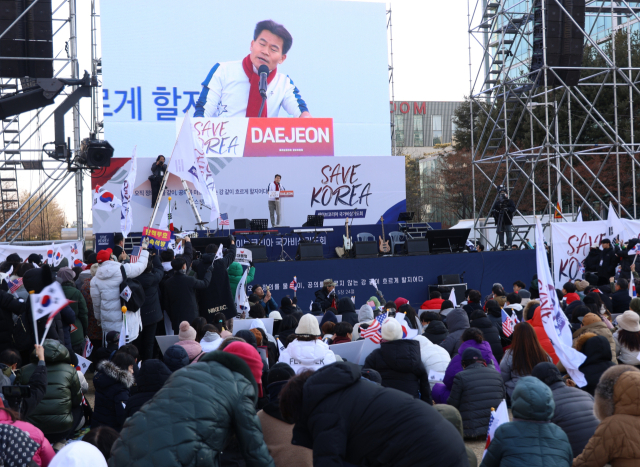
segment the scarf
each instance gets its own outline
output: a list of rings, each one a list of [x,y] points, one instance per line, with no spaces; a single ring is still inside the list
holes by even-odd
[[[275,187],[276,187],[276,191],[280,191],[280,184],[274,181]]]
[[[259,91],[259,75],[254,72],[253,65],[250,59],[250,55],[247,55],[242,62],[243,69],[250,81],[250,89],[246,113],[246,117],[259,117],[258,113],[262,104],[262,97]],[[269,73],[267,79],[267,84],[271,83],[275,77],[277,71],[277,67]],[[267,103],[265,100],[263,115],[267,117]]]

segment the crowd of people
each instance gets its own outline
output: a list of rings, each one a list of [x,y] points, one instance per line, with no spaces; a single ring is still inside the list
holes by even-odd
[[[0,272],[13,271],[0,285],[0,438],[0,465],[218,466],[235,465],[275,466],[348,465],[387,466],[571,466],[633,465],[640,460],[640,441],[633,430],[640,427],[640,299],[629,296],[629,281],[638,278],[631,263],[628,278],[614,270],[605,284],[597,274],[565,284],[557,295],[573,331],[573,347],[586,357],[579,369],[588,383],[580,388],[566,371],[543,327],[536,277],[528,288],[518,279],[508,290],[496,283],[485,298],[478,290],[468,290],[458,307],[445,286],[415,306],[402,297],[387,301],[380,290],[362,304],[338,295],[332,279],[325,280],[309,310],[301,310],[295,297],[282,296],[278,305],[270,291],[255,283],[250,289],[248,310],[239,312],[233,297],[245,268],[235,261],[235,239],[231,237],[227,251],[212,243],[198,260],[187,237],[183,242],[183,253],[143,249],[135,262],[129,258],[119,237],[113,250],[85,251],[83,268],[51,267],[38,255],[9,255],[0,266]],[[71,303],[54,316],[45,340],[46,316],[34,326],[29,293],[39,293],[56,280]],[[505,399],[514,420],[499,425],[482,459],[465,445],[465,440],[485,440],[493,410]],[[368,339],[374,344],[362,362],[354,361],[342,345]],[[129,301],[122,295],[123,283],[139,292],[137,309],[122,308]],[[161,352],[155,336],[175,334],[178,342]],[[234,318],[249,319],[248,329],[233,331]],[[504,315],[518,320],[514,327],[503,326]],[[79,357],[90,359],[90,370],[80,368]],[[257,271],[250,265],[247,282],[252,283]],[[273,318],[273,328],[265,326],[265,318]]]

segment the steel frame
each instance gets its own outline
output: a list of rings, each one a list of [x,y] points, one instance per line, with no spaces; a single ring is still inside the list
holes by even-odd
[[[490,244],[486,229],[496,228],[485,224],[497,195],[497,185],[505,185],[512,195],[521,226],[514,226],[514,238],[523,241],[532,226],[530,214],[543,214],[551,223],[560,203],[560,221],[575,221],[580,210],[591,219],[601,219],[608,201],[612,202],[621,217],[637,218],[636,172],[640,165],[637,156],[639,149],[634,140],[634,102],[640,93],[640,68],[631,66],[631,26],[640,21],[640,2],[587,0],[585,28],[581,28],[567,12],[561,0],[541,0],[543,37],[546,30],[545,11],[550,2],[557,4],[579,30],[585,42],[606,65],[602,67],[580,66],[581,78],[576,86],[567,86],[558,75],[558,71],[577,68],[548,67],[547,62],[547,43],[543,38],[543,65],[539,70],[529,75],[529,67],[533,45],[534,2],[530,0],[476,0],[475,5],[468,0],[468,14],[472,164],[475,228],[484,243]],[[600,18],[609,18],[614,34],[622,29],[627,31],[627,63],[616,63],[616,43],[611,34],[598,40],[595,28]],[[633,200],[631,205],[622,203],[620,166],[625,157],[631,162]],[[613,91],[613,115],[603,116],[595,106],[606,87]],[[586,126],[597,127],[602,133],[604,144],[595,144],[583,140]],[[623,87],[629,95],[629,113],[621,116],[618,107],[618,93]],[[572,107],[586,114],[578,132],[572,135]],[[603,183],[599,176],[606,170],[611,171],[611,160],[615,160],[615,185]],[[472,65],[472,44],[479,44],[482,49],[482,58],[479,64]],[[515,141],[515,136],[524,124],[529,126],[530,141]],[[492,189],[481,193],[475,191],[480,182],[489,184]],[[562,209],[563,189],[570,204],[568,209]],[[600,157],[600,165],[591,168],[586,162]],[[530,192],[532,205],[525,206],[522,199]],[[542,141],[534,141],[534,130],[543,134]],[[555,86],[547,86],[553,77],[562,84]],[[561,132],[559,115],[567,115]],[[608,54],[603,47],[608,41],[612,52]],[[527,50],[527,58],[517,53],[523,48]],[[587,87],[597,87],[596,92],[586,93]],[[482,124],[474,129],[476,117]],[[585,31],[590,18],[593,26]],[[544,203],[536,206],[536,198]],[[600,210],[592,205],[600,202]],[[623,130],[630,135],[625,140]],[[627,23],[618,24],[623,17]]]

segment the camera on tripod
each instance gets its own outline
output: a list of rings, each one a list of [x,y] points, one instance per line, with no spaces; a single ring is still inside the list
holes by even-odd
[[[22,385],[8,385],[2,387],[2,395],[8,406],[10,408],[20,413],[22,409],[22,403],[24,399],[31,397],[31,390],[30,386]]]

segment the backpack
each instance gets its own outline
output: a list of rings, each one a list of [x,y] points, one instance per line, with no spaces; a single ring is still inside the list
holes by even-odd
[[[127,287],[131,290],[131,294],[128,300],[127,300],[121,296],[121,304],[127,307],[127,311],[139,311],[145,300],[145,293],[141,284],[135,279],[127,278],[123,264],[120,268],[123,279],[119,286],[121,294]]]

